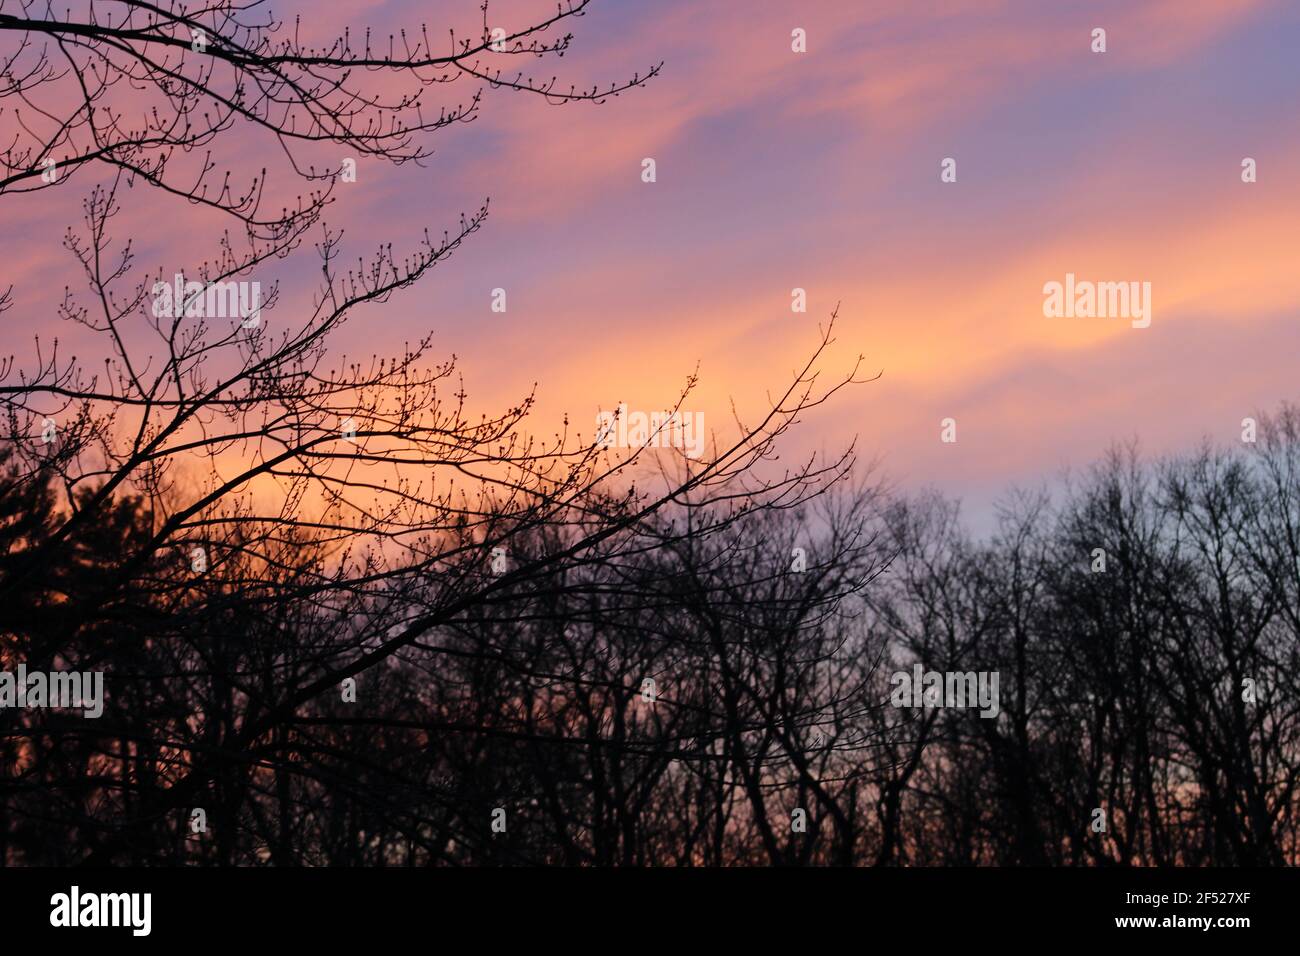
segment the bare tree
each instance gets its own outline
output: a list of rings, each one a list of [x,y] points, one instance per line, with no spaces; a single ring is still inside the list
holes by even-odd
[[[565,54],[572,38],[545,36],[588,9],[589,0],[561,4],[550,17],[494,35],[484,3],[481,27],[437,52],[427,30],[312,46],[251,4],[159,5],[122,0],[69,7],[7,2],[0,14],[0,99],[8,133],[0,148],[0,196],[86,185],[83,223],[64,238],[88,292],[67,291],[59,315],[101,344],[100,355],[74,357],[40,336],[30,365],[12,357],[0,370],[10,502],[42,502],[40,527],[26,532],[16,511],[3,581],[7,658],[82,667],[110,663],[115,702],[101,722],[25,716],[12,728],[18,792],[72,791],[55,816],[88,862],[156,859],[161,847],[227,864],[246,859],[249,832],[270,861],[302,862],[303,844],[347,846],[359,823],[317,803],[320,819],[293,811],[313,781],[352,795],[349,813],[399,822],[400,838],[427,851],[466,841],[461,814],[431,814],[390,762],[357,753],[363,731],[323,702],[351,680],[406,687],[401,658],[416,651],[455,657],[438,639],[521,588],[563,587],[563,571],[672,545],[653,518],[665,508],[702,515],[691,534],[720,530],[766,508],[796,505],[847,473],[853,452],[771,475],[775,446],[794,420],[858,378],[819,383],[816,362],[831,339],[832,316],[802,370],[757,421],[715,438],[710,453],[657,486],[630,480],[648,454],[642,446],[615,454],[567,425],[545,438],[528,429],[531,393],[506,410],[474,416],[453,362],[431,361],[429,336],[397,355],[353,361],[330,350],[331,335],[364,307],[394,302],[484,225],[488,202],[402,256],[386,245],[347,269],[341,233],[324,220],[345,169],[314,167],[308,156],[319,145],[399,166],[429,158],[428,136],[474,116],[488,87],[560,102],[601,103],[654,77],[658,66],[603,87],[565,89],[501,65]],[[131,243],[114,239],[125,190],[145,187],[153,198],[207,215],[217,243],[187,283],[169,284],[175,265],[140,272]],[[301,251],[314,231],[321,279],[307,311],[282,317],[278,286],[247,302],[243,285]],[[263,139],[282,156],[280,169],[239,178],[222,164],[238,135],[242,146]],[[91,592],[80,591],[54,571],[85,563],[102,573]],[[468,737],[464,759],[488,745],[485,726],[438,719]],[[212,809],[212,845],[186,834],[191,810]],[[400,752],[428,735],[423,715],[391,742]],[[30,609],[62,604],[58,627],[33,627]],[[428,98],[460,84],[473,87],[460,102],[433,107]],[[77,766],[58,763],[65,734],[77,741]],[[43,814],[39,801],[20,800],[6,813]],[[285,202],[282,178],[309,190]],[[483,785],[481,799],[498,799],[503,780]],[[474,648],[481,663],[515,652]],[[20,286],[0,303],[24,311]],[[483,686],[478,708],[501,696]],[[671,413],[692,393],[688,378]]]

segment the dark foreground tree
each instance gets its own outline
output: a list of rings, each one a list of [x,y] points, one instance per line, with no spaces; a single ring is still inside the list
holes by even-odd
[[[495,31],[485,3],[470,34],[431,35],[424,27],[382,40],[344,36],[314,47],[255,2],[193,6],[92,0],[76,6],[7,2],[0,10],[0,197],[12,204],[32,192],[82,190],[84,221],[63,239],[77,270],[59,317],[95,346],[69,356],[47,333],[37,336],[33,359],[10,358],[0,370],[7,539],[0,593],[3,666],[107,672],[104,716],[11,708],[2,713],[5,860],[24,862],[376,860],[369,847],[336,858],[329,849],[393,827],[414,848],[465,845],[465,818],[434,815],[421,799],[424,777],[398,780],[400,738],[368,752],[366,720],[395,720],[382,701],[397,663],[420,651],[434,676],[452,660],[475,660],[480,680],[512,649],[443,647],[443,638],[515,593],[564,596],[567,574],[661,550],[816,495],[849,471],[853,452],[783,471],[771,465],[777,441],[795,420],[856,377],[819,384],[815,364],[832,333],[824,328],[809,362],[756,422],[713,434],[707,454],[646,478],[643,448],[609,451],[590,433],[529,431],[532,394],[503,411],[474,415],[453,364],[431,359],[431,335],[397,355],[354,361],[329,347],[334,333],[366,307],[393,303],[485,223],[488,203],[402,256],[385,245],[350,269],[340,266],[345,246],[324,218],[353,158],[400,165],[428,158],[428,136],[474,116],[488,87],[559,102],[602,102],[655,76],[657,67],[601,88],[573,89],[505,66],[565,54],[572,38],[557,29],[586,12],[590,0],[563,3],[532,23]],[[137,264],[133,244],[112,233],[126,197],[164,225],[173,206],[197,216],[214,243],[205,262]],[[277,263],[302,255],[313,233],[322,276],[307,310],[286,314],[275,281]],[[500,744],[486,721],[450,723],[467,755]],[[7,321],[34,322],[33,297],[19,283],[0,299]],[[413,686],[400,702],[427,738],[422,694]],[[487,683],[472,705],[486,712],[507,688]],[[330,787],[320,818],[294,802],[323,800],[307,783]],[[271,169],[245,169],[249,157],[275,157]],[[689,379],[667,412],[679,411],[695,383]]]

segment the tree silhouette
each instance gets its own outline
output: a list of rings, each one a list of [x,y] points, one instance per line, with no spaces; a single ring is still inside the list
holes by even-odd
[[[328,704],[350,680],[379,695],[414,652],[459,657],[439,639],[520,589],[565,588],[564,573],[720,531],[754,513],[813,497],[848,472],[853,452],[764,476],[779,439],[796,419],[857,378],[819,384],[816,364],[831,339],[833,315],[803,368],[757,422],[720,437],[701,460],[662,461],[661,481],[631,478],[654,451],[612,451],[566,425],[548,437],[530,431],[531,393],[507,409],[474,417],[453,361],[431,360],[431,335],[393,355],[353,361],[330,347],[335,332],[364,306],[394,302],[484,225],[488,203],[401,256],[388,245],[344,269],[342,234],[325,220],[346,171],[315,168],[307,154],[319,144],[397,166],[429,159],[428,137],[476,115],[487,87],[559,102],[602,103],[655,77],[658,66],[603,87],[565,89],[501,65],[564,55],[572,36],[545,37],[589,7],[589,0],[561,4],[551,17],[495,36],[483,3],[481,29],[437,52],[427,30],[312,46],[251,4],[147,4],[124,0],[68,9],[26,2],[0,14],[0,99],[16,133],[0,146],[0,196],[85,187],[82,224],[63,238],[88,292],[66,291],[58,316],[100,347],[74,356],[39,335],[32,361],[11,357],[0,370],[11,541],[0,586],[7,662],[108,670],[111,704],[101,720],[7,712],[8,827],[45,837],[62,828],[67,850],[42,850],[38,838],[11,843],[14,859],[93,862],[180,860],[301,862],[366,819],[395,820],[408,843],[428,847],[430,826],[461,842],[464,821],[434,815],[397,776],[400,762],[365,755],[363,721]],[[193,210],[212,226],[215,248],[195,269],[138,269],[133,244],[112,235],[127,191],[143,189],[149,201]],[[242,286],[277,261],[302,254],[313,232],[322,279],[306,310],[284,316],[277,286],[243,312]],[[263,138],[279,153],[280,167],[241,178],[232,158]],[[295,800],[317,801],[325,830],[305,839]],[[475,723],[457,723],[471,752],[495,731]],[[688,531],[667,529],[655,516],[665,511],[692,517]],[[461,102],[432,107],[431,96],[470,84]],[[0,305],[24,314],[22,287],[7,291]],[[193,809],[208,816],[211,838],[190,828]],[[679,411],[696,382],[689,378],[669,411]],[[485,666],[509,650],[473,649]],[[325,806],[306,782],[334,786]],[[347,818],[336,817],[338,794],[351,794]],[[308,190],[285,202],[284,179]],[[280,803],[271,817],[261,797],[273,792]],[[171,294],[173,271],[192,280]]]

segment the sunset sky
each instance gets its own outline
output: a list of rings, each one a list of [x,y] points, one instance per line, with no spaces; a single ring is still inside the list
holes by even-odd
[[[354,354],[389,351],[434,330],[439,354],[456,353],[476,412],[517,400],[538,382],[537,430],[553,432],[565,412],[585,431],[600,407],[665,408],[698,363],[702,383],[689,404],[726,429],[729,398],[754,411],[767,393],[784,387],[815,344],[817,327],[839,302],[838,343],[821,367],[832,378],[860,352],[879,381],[850,390],[804,419],[788,448],[837,450],[852,438],[905,490],[934,484],[981,507],[1012,482],[1032,486],[1091,461],[1113,441],[1136,437],[1151,454],[1187,447],[1205,436],[1235,441],[1242,417],[1300,396],[1296,378],[1300,138],[1300,4],[1243,0],[1117,0],[1113,2],[822,0],[812,3],[600,0],[573,26],[574,52],[537,68],[578,84],[622,80],[663,60],[659,78],[608,103],[555,106],[505,89],[487,93],[480,118],[438,135],[426,167],[362,165],[327,218],[346,230],[349,252],[361,256],[381,240],[411,248],[426,228],[439,233],[491,196],[487,227],[415,289],[359,314],[336,343]],[[20,207],[2,238],[7,284],[43,284],[53,309],[73,263],[57,243],[72,207],[45,200]],[[1069,273],[1100,281],[1150,281],[1152,326],[1134,330],[1125,319],[1044,318],[1042,286]],[[401,2],[352,5],[352,27],[396,28],[478,5]],[[173,237],[146,231],[136,249],[142,266],[172,272]],[[554,9],[551,0],[492,5],[492,15],[507,27]],[[311,290],[311,255],[284,273],[286,309]],[[3,351],[25,354],[32,329],[8,324]],[[163,216],[165,197],[142,195],[130,217]],[[807,289],[808,313],[791,314],[791,288]],[[943,417],[958,421],[956,445],[938,441]],[[1258,183],[1241,182],[1242,158],[1258,160]],[[508,313],[489,311],[494,287],[507,289]],[[939,182],[944,157],[957,159],[958,182]],[[1094,27],[1107,30],[1107,53],[1089,51]],[[791,52],[792,29],[806,29],[808,53]],[[641,182],[642,158],[656,159],[657,183]]]

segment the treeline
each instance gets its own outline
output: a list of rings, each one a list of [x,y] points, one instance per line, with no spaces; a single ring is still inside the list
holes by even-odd
[[[593,543],[580,513],[508,534],[497,559],[386,580],[374,554],[374,588],[349,556],[291,536],[247,559],[231,545],[201,574],[172,554],[132,562],[155,519],[141,500],[122,496],[30,573],[48,529],[67,526],[54,490],[10,471],[0,491],[0,572],[7,577],[2,668],[105,670],[105,716],[14,707],[0,712],[0,858],[10,865],[98,862],[209,865],[1033,865],[1278,865],[1297,861],[1296,790],[1300,765],[1300,411],[1289,407],[1262,423],[1259,442],[1150,462],[1118,449],[1083,477],[1046,493],[1010,495],[988,539],[971,538],[954,503],[932,494],[902,499],[869,482],[730,517],[720,495],[705,520],[698,509],[665,507]],[[936,672],[997,672],[1000,702],[995,719],[971,709],[893,707],[890,676],[917,664]],[[390,652],[383,642],[436,605],[441,622]],[[565,551],[570,540],[587,542],[581,554],[512,580],[508,571]],[[355,678],[332,679],[339,661],[374,658]]]

